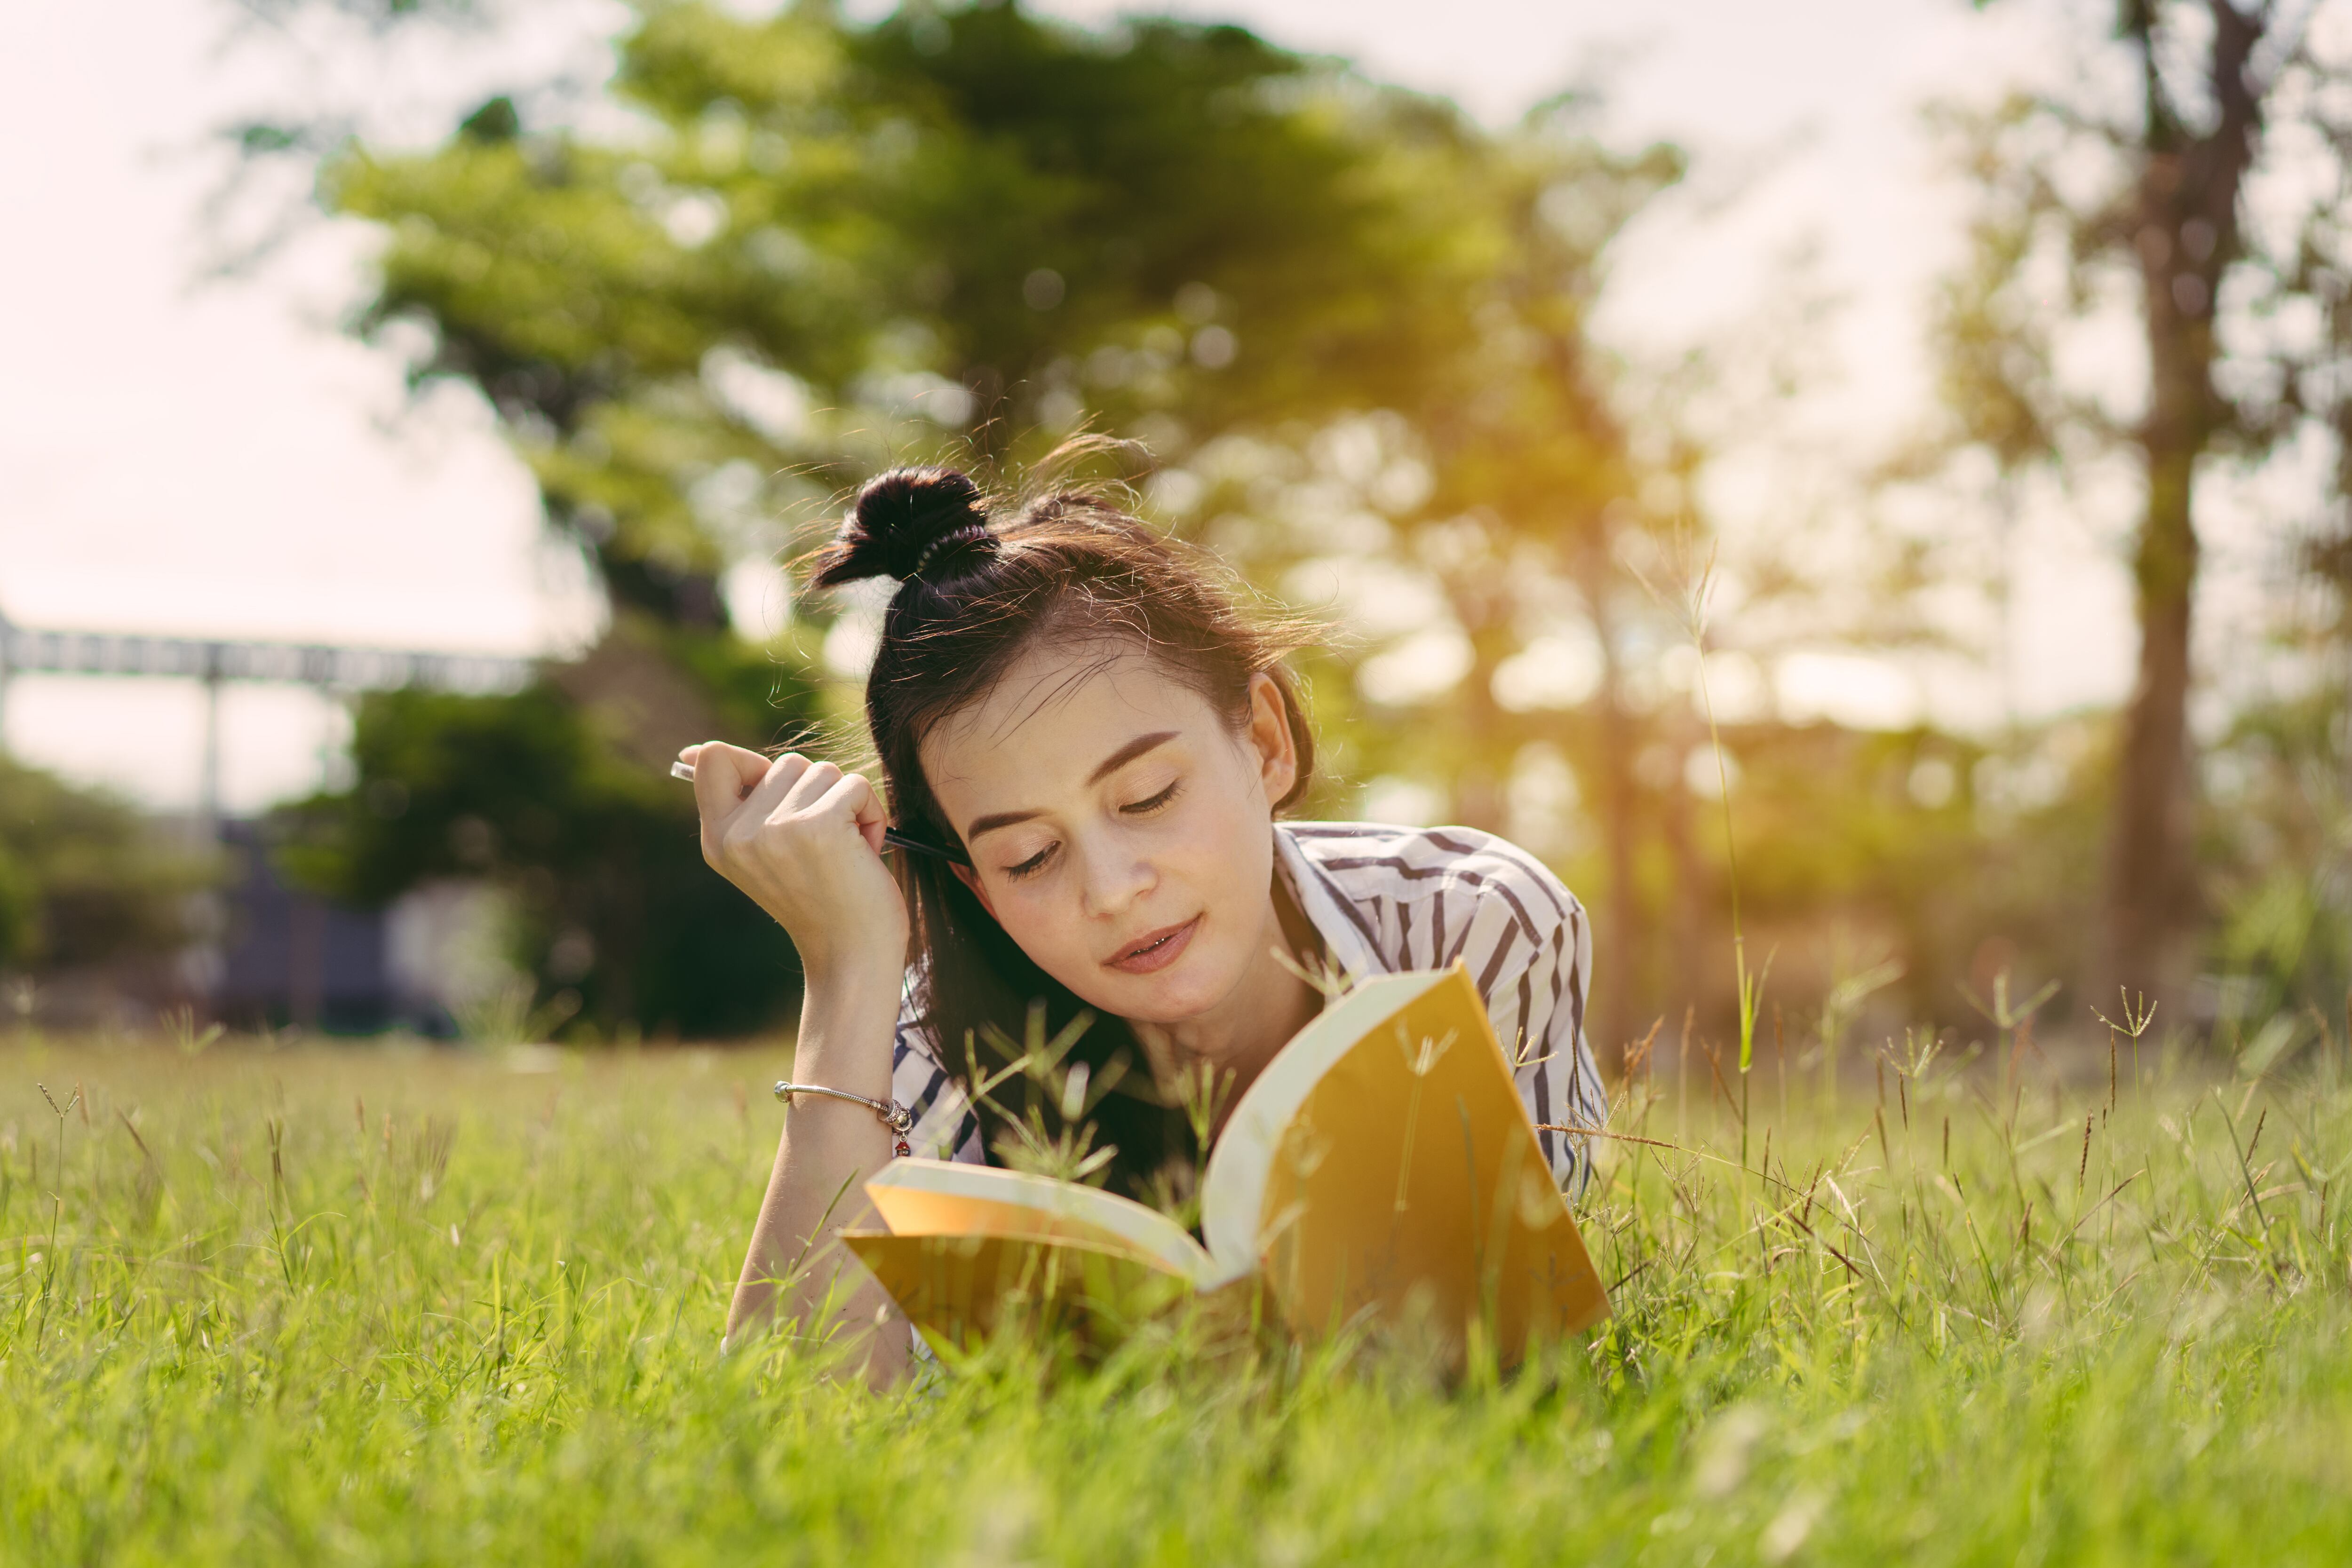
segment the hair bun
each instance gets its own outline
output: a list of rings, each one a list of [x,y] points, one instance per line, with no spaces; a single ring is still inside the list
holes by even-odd
[[[860,490],[841,533],[822,559],[814,581],[828,587],[883,575],[903,581],[920,576],[931,579],[974,556],[994,553],[984,497],[971,479],[961,471],[939,467],[894,469],[869,481]]]

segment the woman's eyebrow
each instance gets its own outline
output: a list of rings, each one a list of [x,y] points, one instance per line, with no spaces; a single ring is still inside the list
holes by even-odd
[[[1147,734],[1131,740],[1111,755],[1097,767],[1087,779],[1088,785],[1097,784],[1119,768],[1177,737],[1178,731],[1170,730]]]
[[[1115,751],[1095,768],[1087,780],[1089,785],[1097,783],[1118,768],[1178,737],[1179,731],[1170,730],[1150,733],[1135,737]],[[987,832],[1031,820],[1043,813],[1033,809],[992,814],[976,819],[966,827],[963,836],[967,843]]]

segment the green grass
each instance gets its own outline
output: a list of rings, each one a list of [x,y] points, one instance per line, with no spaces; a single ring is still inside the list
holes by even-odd
[[[2309,1082],[2125,1085],[2118,1106],[1929,1073],[1832,1104],[1766,1116],[1760,1075],[1751,1141],[1770,1174],[1738,1168],[1739,1130],[1692,1095],[1683,1132],[1671,1094],[1616,1124],[1714,1156],[1620,1143],[1585,1221],[1605,1276],[1629,1275],[1607,1331],[1516,1376],[1442,1384],[1402,1354],[1264,1351],[1209,1359],[1173,1329],[1087,1371],[1010,1345],[908,1395],[877,1398],[824,1378],[822,1356],[784,1341],[721,1359],[718,1333],[776,1131],[775,1055],[646,1051],[518,1072],[503,1059],[444,1052],[42,1041],[0,1043],[0,1561],[121,1563],[462,1562],[1228,1563],[1489,1562],[2337,1563],[2352,1541],[2352,1104],[2329,1068]]]

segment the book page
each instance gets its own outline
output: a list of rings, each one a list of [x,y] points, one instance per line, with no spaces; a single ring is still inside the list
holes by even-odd
[[[1266,1181],[1284,1134],[1322,1076],[1376,1025],[1391,1017],[1443,978],[1443,970],[1378,977],[1358,984],[1293,1037],[1236,1103],[1207,1161],[1202,1186],[1202,1229],[1218,1283],[1244,1276],[1257,1270],[1261,1249],[1259,1233]]]
[[[840,1239],[885,1288],[904,1314],[936,1348],[974,1344],[1003,1328],[1068,1330],[1088,1343],[1108,1345],[1125,1338],[1140,1323],[1193,1295],[1191,1281],[1123,1250],[1102,1249],[1070,1239],[1042,1240],[1005,1235],[900,1235],[871,1230],[848,1230]]]
[[[1371,1027],[1351,1043],[1315,1040],[1322,1070],[1294,1103],[1270,1153],[1231,1163],[1221,1187],[1213,1157],[1203,1207],[1255,1200],[1255,1251],[1268,1290],[1296,1332],[1328,1333],[1368,1312],[1384,1322],[1418,1318],[1457,1338],[1481,1322],[1506,1361],[1517,1361],[1529,1338],[1581,1330],[1607,1316],[1607,1296],[1550,1172],[1475,987],[1459,967],[1442,975],[1394,976],[1369,982],[1346,1000],[1371,991]],[[1211,1246],[1234,1246],[1243,1216],[1216,1209]]]
[[[1209,1256],[1177,1222],[1138,1202],[1097,1189],[994,1167],[911,1157],[891,1161],[864,1186],[888,1231],[901,1237],[937,1236],[992,1237],[1026,1241],[1060,1242],[1129,1257],[1197,1284],[1211,1273]]]

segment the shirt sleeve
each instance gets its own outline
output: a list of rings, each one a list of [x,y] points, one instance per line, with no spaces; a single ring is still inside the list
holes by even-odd
[[[914,1155],[976,1164],[987,1163],[978,1121],[959,1082],[945,1069],[910,986],[903,1002],[894,1035],[891,1097],[912,1111],[917,1120],[908,1140]]]
[[[1461,937],[1454,950],[1479,988],[1555,1179],[1570,1197],[1580,1196],[1591,1178],[1591,1138],[1561,1128],[1600,1128],[1607,1117],[1608,1099],[1585,1038],[1584,1020],[1591,965],[1590,923],[1580,904],[1547,867],[1503,841],[1489,840],[1451,881]]]

